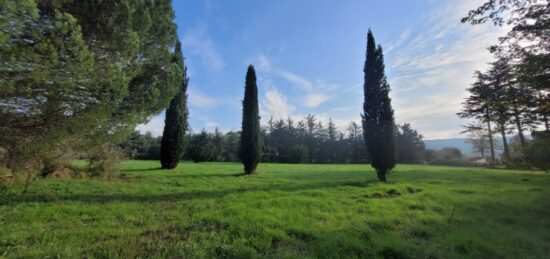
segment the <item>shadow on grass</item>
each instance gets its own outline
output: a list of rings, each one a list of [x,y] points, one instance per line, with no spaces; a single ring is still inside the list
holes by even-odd
[[[149,194],[82,194],[72,195],[46,196],[37,194],[35,195],[21,195],[14,197],[5,196],[0,198],[0,206],[5,205],[11,205],[23,203],[41,203],[72,202],[77,202],[95,204],[103,204],[111,202],[143,202],[147,203],[162,202],[178,201],[194,199],[202,199],[221,198],[227,195],[236,194],[241,194],[251,192],[276,191],[290,192],[299,191],[321,189],[341,187],[359,187],[363,188],[377,181],[372,180],[366,181],[351,181],[329,182],[310,184],[295,184],[291,185],[285,184],[273,184],[258,186],[242,187],[222,190],[194,191],[175,193],[170,193],[153,195]],[[237,176],[233,174],[223,174],[223,176]]]
[[[207,173],[209,174],[182,174],[184,175],[177,177],[180,178],[184,179],[203,178],[216,177],[220,178],[227,177],[236,177],[243,176],[243,174],[241,173],[233,174],[235,173],[226,174],[228,173],[219,173],[213,174]]]
[[[151,167],[153,168],[139,169],[125,169],[121,171],[123,172],[141,172],[156,171],[160,171],[165,170],[161,167]]]

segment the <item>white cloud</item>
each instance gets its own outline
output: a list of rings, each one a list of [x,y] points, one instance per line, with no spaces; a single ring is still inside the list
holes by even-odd
[[[202,65],[208,70],[212,72],[217,72],[222,70],[225,66],[225,64],[221,56],[217,50],[214,42],[210,38],[208,34],[207,27],[202,25],[185,32],[186,33],[182,40],[182,47],[185,55],[191,61],[195,59],[199,60]]]
[[[313,108],[317,107],[323,103],[330,99],[331,98],[327,95],[323,94],[310,94],[306,95],[304,100],[304,104],[306,107]]]
[[[164,126],[164,117],[165,117],[164,113],[161,113],[161,114],[154,116],[153,117],[149,119],[149,121],[143,124],[138,125],[135,130],[137,130],[143,134],[147,132],[149,132],[154,136],[161,136],[163,132]]]
[[[478,7],[482,3],[478,0],[461,1],[459,4],[449,3],[435,10],[427,16],[415,31],[409,32],[416,35],[410,42],[402,41],[403,35],[396,41],[395,46],[387,61],[391,68],[388,80],[392,86],[392,96],[397,122],[409,122],[425,136],[429,138],[457,137],[461,130],[460,125],[466,124],[455,115],[461,108],[460,104],[467,95],[465,89],[469,87],[472,82],[472,75],[475,70],[483,70],[492,59],[491,54],[487,51],[487,47],[498,42],[498,37],[504,35],[508,28],[496,27],[489,24],[474,26],[460,23],[460,18],[467,14],[468,10]]]
[[[261,54],[258,58],[258,68],[265,71],[269,71],[271,69],[271,65],[270,62],[265,55]]]
[[[265,100],[262,111],[263,115],[262,117],[267,120],[271,117],[277,120],[280,119],[286,119],[291,115],[294,110],[294,106],[290,105],[287,100],[285,96],[280,93],[280,92],[273,88],[266,91],[265,96]]]
[[[218,102],[213,98],[208,96],[201,92],[197,90],[189,89],[188,94],[188,100],[191,106],[194,106],[202,108],[211,108],[217,106]]]
[[[280,69],[275,73],[279,76],[299,87],[305,90],[309,91],[313,89],[313,85],[311,82],[304,78],[291,72],[284,70]]]

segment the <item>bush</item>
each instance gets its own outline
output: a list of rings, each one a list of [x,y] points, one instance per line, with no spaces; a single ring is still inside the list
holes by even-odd
[[[105,144],[95,148],[91,153],[89,159],[89,163],[88,170],[89,174],[93,177],[106,178],[110,178],[119,174],[120,170],[120,161],[124,159],[123,152],[117,147],[109,144]]]
[[[546,132],[533,132],[533,139],[528,145],[525,150],[526,160],[533,166],[541,170],[548,172],[550,169],[550,134]]]
[[[465,159],[463,155],[459,149],[451,147],[445,147],[440,150],[426,150],[424,154],[426,161],[430,164],[438,165],[459,166],[469,166],[473,164]]]

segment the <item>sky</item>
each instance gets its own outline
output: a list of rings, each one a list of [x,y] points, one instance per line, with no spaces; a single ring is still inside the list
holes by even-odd
[[[491,24],[474,26],[460,23],[460,18],[466,15],[468,10],[476,8],[485,0],[401,0],[379,1],[348,0],[344,1],[320,0],[272,0],[268,1],[240,0],[174,0],[175,17],[190,80],[188,90],[189,122],[193,131],[220,129],[224,132],[240,129],[245,76],[248,64],[253,64],[257,72],[261,120],[264,125],[270,118],[299,120],[311,113],[326,124],[331,117],[340,130],[344,131],[352,120],[360,123],[363,98],[363,67],[365,60],[366,38],[369,27],[384,51],[386,74],[392,90],[390,94],[397,124],[409,123],[427,139],[436,139],[461,137],[462,128],[467,122],[457,117],[462,101],[467,95],[466,89],[472,83],[474,70],[485,70],[493,59],[486,47],[498,42],[498,37],[505,34],[506,28],[496,27]],[[163,134],[164,112],[150,118],[149,122],[136,128],[143,133],[148,131],[157,136]]]

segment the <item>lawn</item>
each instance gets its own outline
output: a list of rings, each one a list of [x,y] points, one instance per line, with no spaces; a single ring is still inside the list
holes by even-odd
[[[542,258],[550,256],[550,175],[540,172],[443,167],[414,165],[399,165],[386,183],[379,183],[369,165],[308,165],[260,164],[259,175],[242,176],[240,163],[184,163],[174,170],[160,170],[158,161],[129,161],[124,163],[124,178],[106,181],[85,179],[47,179],[35,181],[27,194],[21,194],[18,188],[12,186],[0,198],[0,257],[180,257],[268,257],[287,258],[320,257],[455,258],[462,257],[485,258]]]

